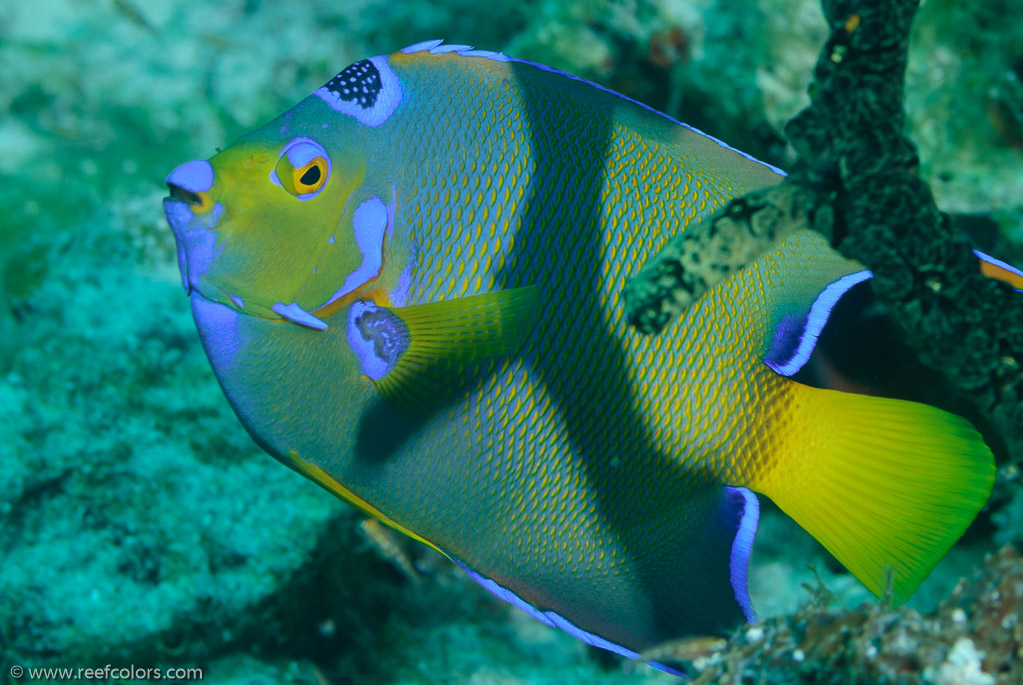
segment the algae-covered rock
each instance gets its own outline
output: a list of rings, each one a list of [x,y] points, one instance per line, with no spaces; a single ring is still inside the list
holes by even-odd
[[[265,618],[259,607],[286,599],[277,595],[307,564],[342,505],[264,455],[240,429],[194,340],[194,327],[177,283],[158,281],[131,266],[132,253],[109,228],[93,224],[91,237],[55,238],[44,253],[49,265],[47,278],[19,303],[19,326],[26,338],[0,381],[3,468],[0,472],[0,506],[4,512],[0,529],[0,633],[5,651],[23,665],[51,659],[92,661],[128,654],[208,653]],[[203,637],[182,635],[182,624]]]
[[[793,614],[771,618],[759,627],[736,631],[726,651],[703,663],[695,683],[729,685],[750,682],[795,684],[800,683],[832,683],[857,684],[892,683],[942,685],[1006,685],[1023,681],[1023,667],[1017,655],[1023,647],[1023,628],[1019,622],[1023,606],[1023,558],[1016,549],[1007,546],[987,559],[982,568],[963,579],[935,611],[924,614],[905,606],[897,609],[871,600],[857,609],[837,612],[828,608],[828,591],[820,585],[812,602]]]

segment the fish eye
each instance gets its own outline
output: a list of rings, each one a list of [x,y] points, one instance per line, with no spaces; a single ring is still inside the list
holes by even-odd
[[[299,194],[307,194],[315,192],[320,188],[326,177],[325,171],[326,167],[326,160],[321,157],[317,157],[302,167],[293,171],[294,186]]]
[[[282,150],[280,158],[270,177],[272,182],[282,187],[290,194],[301,200],[308,200],[317,194],[325,185],[330,173],[330,164],[329,157],[323,147],[308,138],[296,138],[287,144]]]
[[[322,169],[324,163],[322,159],[318,158],[304,172],[298,182],[305,186],[311,187],[318,183],[321,177]]]

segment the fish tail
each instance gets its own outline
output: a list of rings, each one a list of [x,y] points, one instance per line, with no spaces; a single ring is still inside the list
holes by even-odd
[[[816,389],[787,380],[789,401],[773,454],[777,455],[772,467],[765,470],[748,486],[770,497],[777,505],[817,539],[875,595],[884,593],[889,572],[894,597],[905,602],[971,523],[991,493],[995,475],[994,457],[976,430],[965,419],[930,406],[912,402]]]

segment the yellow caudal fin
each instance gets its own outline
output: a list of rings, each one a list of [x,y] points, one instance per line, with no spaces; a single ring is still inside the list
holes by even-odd
[[[778,506],[815,537],[869,589],[878,596],[884,593],[887,569],[891,568],[893,594],[906,601],[967,528],[991,494],[995,473],[992,454],[975,429],[963,418],[923,404],[816,389],[787,380],[790,400],[786,420],[781,423],[772,468],[766,469],[748,486],[770,497]]]

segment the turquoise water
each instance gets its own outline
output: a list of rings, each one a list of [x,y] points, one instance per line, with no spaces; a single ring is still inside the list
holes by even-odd
[[[360,516],[262,453],[248,438],[223,398],[203,354],[180,285],[173,240],[160,211],[164,176],[180,162],[201,157],[286,109],[353,61],[429,38],[443,38],[550,64],[618,89],[783,167],[792,159],[778,131],[802,105],[813,62],[826,33],[817,4],[798,0],[563,2],[196,2],[42,0],[0,3],[0,563],[0,662],[6,675],[16,666],[202,668],[208,683],[558,683],[677,682],[675,678],[594,650],[494,599],[444,560],[415,544],[393,542],[417,570],[406,574],[361,532]],[[912,129],[940,205],[968,217],[979,247],[1007,259],[1020,256],[1023,239],[1023,35],[1010,2],[966,10],[947,0],[927,2],[916,29],[907,100]],[[810,599],[814,565],[833,594],[836,615],[870,597],[791,521],[767,507],[754,559],[753,592],[761,616],[789,616]],[[1004,542],[1020,542],[1023,495],[1013,472],[1004,472],[989,511],[926,583],[911,605],[927,614]],[[943,627],[913,632],[913,617],[896,615],[912,651],[931,645],[905,681],[989,683],[976,668],[989,635],[973,609],[963,623],[949,603]],[[748,667],[774,683],[802,677],[812,645],[800,643],[782,628],[813,620],[769,623]],[[884,650],[892,632],[868,642]],[[776,654],[762,645],[776,638]]]

